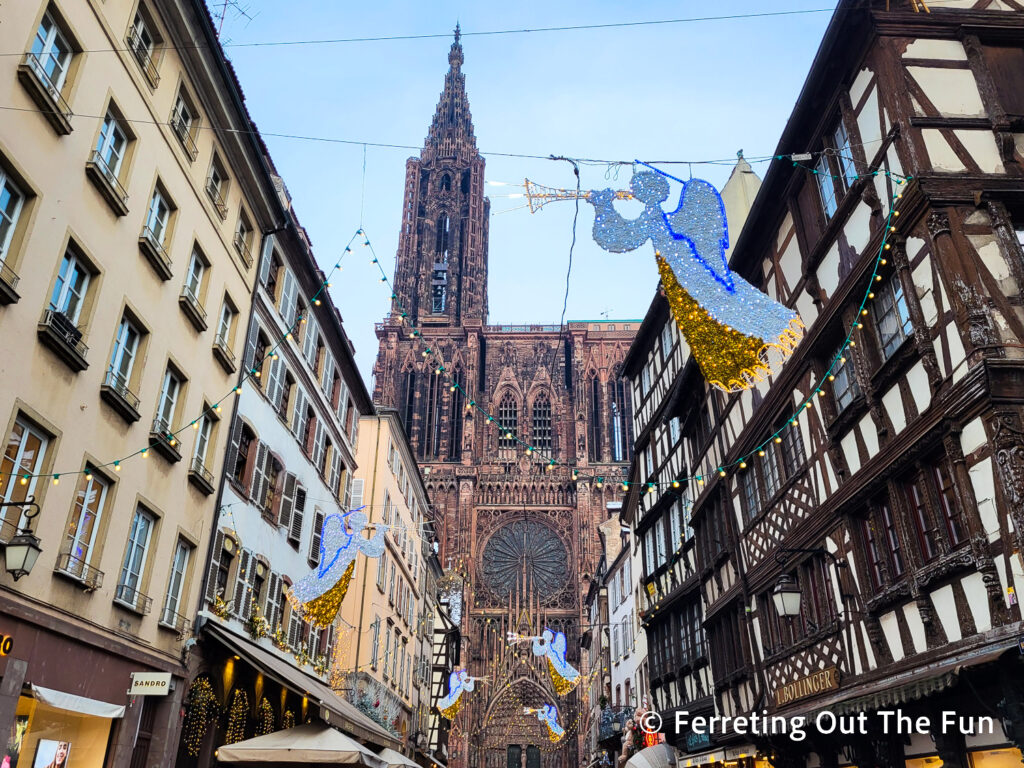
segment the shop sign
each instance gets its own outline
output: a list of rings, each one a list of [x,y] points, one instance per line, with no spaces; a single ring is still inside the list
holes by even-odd
[[[695,733],[691,731],[686,735],[686,747],[688,752],[693,752],[710,746],[710,735],[706,731],[701,733]]]
[[[0,657],[4,657],[8,655],[12,652],[14,643],[12,636],[0,634]],[[1023,639],[1021,643],[1024,643]]]
[[[170,687],[171,673],[158,673],[136,672],[131,674],[131,686],[129,691],[129,695],[167,695],[170,691]]]
[[[837,667],[833,666],[818,671],[798,680],[778,687],[774,692],[775,706],[780,707],[790,703],[825,691],[837,689],[839,685],[839,675]]]

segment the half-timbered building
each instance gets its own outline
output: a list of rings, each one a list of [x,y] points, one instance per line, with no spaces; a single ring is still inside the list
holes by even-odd
[[[809,736],[715,733],[706,744],[694,731],[667,729],[689,764],[770,758],[775,766],[1017,766],[1024,743],[1024,671],[1017,645],[1023,629],[1018,594],[1024,585],[1024,314],[1020,308],[1024,262],[1024,7],[1017,0],[954,0],[943,2],[840,2],[731,256],[733,270],[800,313],[806,336],[779,373],[751,390],[730,394],[707,387],[671,321],[665,300],[656,299],[628,359],[639,438],[626,508],[645,547],[650,600],[645,606],[655,700],[664,715],[677,708],[732,717],[754,713],[807,719]],[[930,720],[923,733],[900,735],[881,712],[896,710]],[[863,713],[865,720],[850,733],[818,733],[815,721]],[[946,712],[984,721],[942,728]]]

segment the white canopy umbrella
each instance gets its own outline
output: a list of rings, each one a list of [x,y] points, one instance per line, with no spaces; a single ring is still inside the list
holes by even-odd
[[[388,768],[421,768],[418,764],[396,751],[389,748],[385,748],[376,756],[387,764]]]
[[[674,749],[670,744],[662,743],[641,750],[632,756],[626,763],[626,768],[668,768],[676,765],[676,754]]]
[[[370,750],[339,731],[323,723],[309,723],[220,747],[217,757],[221,763],[346,764],[358,764],[372,768],[387,768],[387,764]]]

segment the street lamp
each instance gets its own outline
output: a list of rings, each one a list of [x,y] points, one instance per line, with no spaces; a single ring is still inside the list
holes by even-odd
[[[0,508],[15,506],[23,508],[22,513],[26,521],[26,527],[20,530],[6,545],[4,553],[5,568],[16,581],[30,573],[36,562],[41,551],[40,540],[30,530],[31,520],[39,514],[39,506],[34,501],[34,496],[28,496],[24,502],[12,502],[0,503]],[[36,512],[27,512],[28,507],[34,508]]]
[[[801,591],[793,576],[784,573],[779,579],[772,593],[772,598],[778,615],[787,618],[792,618],[800,615],[801,597]]]

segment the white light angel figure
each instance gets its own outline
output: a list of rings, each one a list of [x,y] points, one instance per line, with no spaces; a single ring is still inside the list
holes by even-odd
[[[546,627],[540,636],[522,636],[510,631],[507,637],[508,642],[513,644],[532,641],[532,649],[534,656],[545,657],[554,688],[558,695],[563,696],[573,690],[580,683],[580,673],[566,660],[567,641],[563,632],[555,632]]]
[[[302,616],[315,627],[324,628],[332,624],[349,587],[359,551],[371,558],[377,558],[384,552],[386,527],[375,524],[376,531],[369,540],[362,535],[367,525],[367,516],[362,512],[363,506],[345,514],[330,514],[323,520],[318,566],[297,582],[288,594],[289,600]]]
[[[441,715],[449,720],[453,720],[461,707],[463,694],[474,690],[476,682],[488,682],[488,677],[473,677],[463,668],[459,668],[452,671],[449,677],[449,689],[447,694],[439,700],[436,706]]]
[[[644,204],[644,210],[636,219],[626,219],[616,211],[612,202],[623,195],[610,189],[588,193],[585,199],[595,207],[594,240],[604,249],[617,254],[633,250],[652,240],[659,271],[674,318],[708,382],[727,392],[751,387],[773,372],[772,366],[792,353],[805,328],[796,312],[763,293],[731,270],[724,255],[729,245],[728,223],[720,194],[710,183],[699,179],[684,181],[668,176],[683,184],[678,206],[670,214],[660,207],[671,191],[664,171],[638,171],[630,181],[630,197]]]
[[[538,720],[547,727],[549,740],[553,742],[558,742],[564,737],[565,731],[558,722],[558,714],[554,705],[549,704],[545,704],[538,708],[526,708],[525,706],[523,711],[524,715],[535,714]]]

